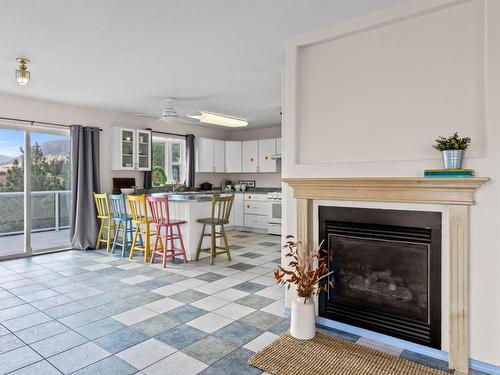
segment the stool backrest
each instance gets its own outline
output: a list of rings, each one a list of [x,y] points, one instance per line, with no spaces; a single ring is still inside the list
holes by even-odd
[[[112,216],[110,208],[108,193],[95,193],[94,191],[94,198],[96,206],[98,218],[108,218]]]
[[[152,217],[152,221],[157,223],[164,224],[170,224],[170,217],[168,199],[168,195],[163,196],[149,196],[148,199],[149,206]]]
[[[146,195],[128,195],[127,197],[129,204],[133,222],[139,222],[146,223],[148,222],[146,202]]]
[[[212,220],[216,220],[225,221],[229,222],[229,218],[233,203],[234,199],[234,194],[214,194],[212,200]]]
[[[109,196],[111,211],[113,215],[114,218],[121,219],[126,219],[128,215],[127,216],[127,211],[125,197],[123,193],[121,194],[110,194]]]

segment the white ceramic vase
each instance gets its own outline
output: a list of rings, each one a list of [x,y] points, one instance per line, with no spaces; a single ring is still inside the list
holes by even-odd
[[[298,299],[294,299],[292,302],[291,311],[291,315],[290,334],[295,338],[302,340],[309,340],[315,337],[316,333],[315,318],[315,307],[314,302],[310,299],[305,304],[303,298]]]

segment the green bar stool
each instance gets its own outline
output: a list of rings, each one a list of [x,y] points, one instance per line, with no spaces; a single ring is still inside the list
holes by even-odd
[[[229,218],[234,199],[234,194],[222,194],[218,195],[214,194],[212,200],[212,210],[211,217],[198,219],[197,222],[202,224],[203,226],[200,239],[198,245],[196,255],[196,260],[199,260],[199,256],[201,252],[206,252],[210,254],[210,264],[213,264],[215,257],[220,254],[226,254],[229,261],[231,261],[231,258],[228,241],[225,232],[224,224],[225,225],[229,223]],[[208,248],[202,248],[203,238],[209,236],[211,239],[211,246]],[[217,246],[217,239],[219,238],[223,239],[224,247]],[[211,227],[210,233],[204,233],[207,225]],[[221,250],[223,251],[217,251],[217,249]]]

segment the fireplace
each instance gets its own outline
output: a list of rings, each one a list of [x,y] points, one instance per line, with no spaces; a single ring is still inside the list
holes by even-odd
[[[357,208],[323,206],[319,208],[319,238],[324,241],[322,249],[333,255],[333,262],[329,262],[329,269],[334,271],[335,286],[319,297],[319,315],[326,318],[382,333],[435,348],[441,349],[441,213],[432,212]]]

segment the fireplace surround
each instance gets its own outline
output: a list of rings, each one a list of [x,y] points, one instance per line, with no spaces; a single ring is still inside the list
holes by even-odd
[[[282,180],[293,189],[293,196],[296,200],[297,218],[297,239],[305,243],[313,243],[313,201],[318,200],[415,203],[444,205],[448,213],[448,268],[449,308],[448,355],[449,367],[458,373],[469,374],[469,217],[469,206],[475,205],[475,191],[490,179],[486,177],[462,178],[442,178],[436,179],[413,177],[356,177],[352,178],[286,178]]]
[[[333,255],[333,261],[328,264],[329,270],[334,272],[335,288],[328,288],[328,292],[319,296],[319,316],[382,333],[435,348],[441,349],[441,212],[412,211],[326,206],[320,206],[318,210],[319,218],[319,240],[323,243],[322,250],[329,255]]]

